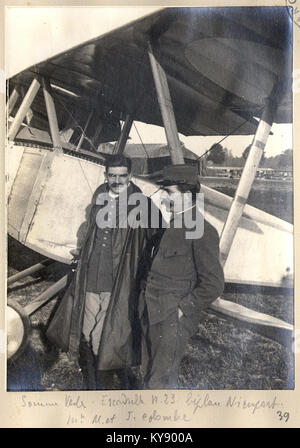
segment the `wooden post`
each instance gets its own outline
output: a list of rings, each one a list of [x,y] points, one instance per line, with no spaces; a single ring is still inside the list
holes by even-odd
[[[133,120],[132,116],[128,114],[126,117],[121,133],[120,137],[114,149],[113,153],[116,154],[122,154],[125,148],[128,137],[132,126]]]
[[[12,93],[11,94],[9,98],[7,108],[8,106],[8,116],[10,116],[14,108],[16,103],[19,96],[19,94],[16,88],[14,88]]]
[[[85,134],[91,120],[94,110],[92,109],[89,115],[84,129],[81,135],[80,139],[76,148],[76,150],[79,150],[81,146],[85,136]]]
[[[268,99],[247,158],[238,187],[230,208],[228,216],[221,235],[220,248],[221,263],[224,266],[228,257],[230,249],[246,204],[256,173],[258,167],[270,132],[276,107],[276,103]],[[268,315],[257,312],[246,307],[229,301],[218,298],[211,304],[211,308],[221,313],[257,326],[265,332],[267,337],[275,338],[279,342],[285,344],[287,339],[289,340],[293,330],[293,326],[286,322],[280,320]],[[275,85],[272,93],[276,92],[277,87]],[[286,333],[279,333],[283,331]]]
[[[249,195],[256,173],[258,167],[272,126],[275,107],[271,100],[268,100],[260,121],[243,170],[242,175],[229,211],[228,216],[223,228],[220,241],[220,259],[223,266],[225,265],[233,241]]]
[[[30,107],[25,117],[26,118],[26,122],[28,126],[29,126],[33,117],[33,112],[31,108]]]
[[[158,101],[162,116],[167,140],[170,150],[171,159],[173,164],[184,164],[184,159],[181,144],[178,136],[178,132],[174,112],[167,79],[165,72],[155,57],[150,43],[148,43],[148,53],[152,70]]]
[[[42,79],[44,96],[47,112],[50,130],[51,137],[54,149],[61,149],[62,147],[60,139],[59,131],[55,106],[52,95],[51,90],[50,82],[43,77]]]
[[[25,116],[25,121],[28,126],[29,126],[31,121],[33,117],[33,112],[31,108],[32,107],[30,107],[27,112]],[[21,94],[23,98],[25,95],[25,89],[23,85],[21,88]]]
[[[33,314],[36,311],[42,306],[44,305],[59,292],[67,285],[68,275],[66,275],[63,277],[58,281],[52,285],[45,291],[24,307],[24,311],[29,315]]]
[[[104,126],[102,121],[101,123],[99,120],[99,123],[93,137],[93,142],[95,145],[97,141],[99,136],[102,131]]]
[[[20,272],[9,277],[8,277],[7,281],[7,285],[10,285],[26,277],[43,269],[50,264],[54,262],[54,260],[48,259],[44,259],[44,260]]]
[[[14,140],[25,117],[38,91],[40,87],[40,85],[39,81],[35,78],[32,82],[26,94],[18,111],[10,128],[8,132],[8,139],[10,140]]]
[[[33,218],[36,212],[45,185],[51,174],[51,166],[56,155],[61,152],[62,148],[59,131],[56,112],[54,102],[52,97],[50,83],[43,76],[42,80],[43,90],[50,130],[51,137],[53,145],[53,150],[46,153],[41,164],[30,195],[19,233],[19,241],[25,244],[27,238],[31,228]]]

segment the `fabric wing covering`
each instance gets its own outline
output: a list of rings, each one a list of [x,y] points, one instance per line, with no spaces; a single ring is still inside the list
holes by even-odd
[[[228,7],[224,8],[167,8],[72,49],[30,68],[10,79],[9,86],[10,92],[17,85],[25,91],[36,73],[49,78],[53,90],[60,130],[79,124],[83,129],[92,108],[94,113],[86,134],[93,137],[100,119],[103,124],[102,132],[98,133],[96,144],[117,140],[120,133],[120,122],[130,113],[136,121],[163,126],[147,51],[150,40],[156,58],[166,71],[178,129],[184,135],[201,135],[206,136],[235,134],[240,135],[253,134],[267,99],[276,83],[277,89],[271,94],[278,104],[275,123],[287,123],[292,121],[292,101],[291,90],[292,68],[292,22],[287,7]],[[32,106],[35,128],[48,129],[44,100],[41,89]]]

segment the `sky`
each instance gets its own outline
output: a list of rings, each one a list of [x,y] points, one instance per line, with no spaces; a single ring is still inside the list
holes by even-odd
[[[8,7],[5,11],[5,69],[7,78],[11,77],[30,66],[91,39],[95,38],[112,30],[144,16],[148,15],[162,8],[148,7],[128,7],[124,8],[116,7],[35,7]]]
[[[138,18],[152,13],[160,8],[146,7],[117,8],[71,7],[46,7],[42,8],[20,7],[6,7],[5,28],[5,70],[7,79],[30,66],[77,45],[114,29]],[[274,124],[272,128],[273,135],[269,137],[265,151],[267,157],[278,154],[287,149],[292,148],[292,125],[278,125]],[[187,148],[199,155],[203,154],[213,144],[221,140],[223,136],[215,137],[187,137],[180,135],[180,139]],[[143,143],[166,143],[164,128],[140,123],[135,124],[142,138]],[[240,156],[245,148],[251,143],[253,136],[231,136],[221,143],[230,150],[234,156]],[[130,135],[132,143],[141,143],[134,126]]]

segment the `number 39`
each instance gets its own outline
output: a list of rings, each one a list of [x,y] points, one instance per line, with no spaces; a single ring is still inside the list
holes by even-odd
[[[282,421],[284,419],[286,423],[289,419],[289,412],[286,412],[282,413],[281,411],[277,411],[277,413],[279,417],[280,421]]]

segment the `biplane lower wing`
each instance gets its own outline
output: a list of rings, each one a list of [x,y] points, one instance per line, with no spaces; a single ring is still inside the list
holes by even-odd
[[[82,158],[83,154],[59,151],[52,152],[46,149],[11,145],[8,151],[9,157],[8,161],[10,174],[8,186],[9,203],[8,208],[8,231],[11,236],[32,249],[46,256],[65,263],[70,263],[72,258],[70,251],[76,248],[84,234],[85,228],[84,224],[93,192],[104,180],[104,167],[100,163]],[[284,286],[291,286],[288,282],[292,275],[293,267],[293,225],[253,207],[246,206],[225,267],[225,278],[227,282],[262,285],[279,287]],[[232,198],[203,185],[201,190],[204,194],[206,219],[221,233],[228,214]],[[133,179],[146,195],[151,195],[158,189],[155,184],[140,178]],[[158,200],[158,192],[151,197],[154,201]]]

